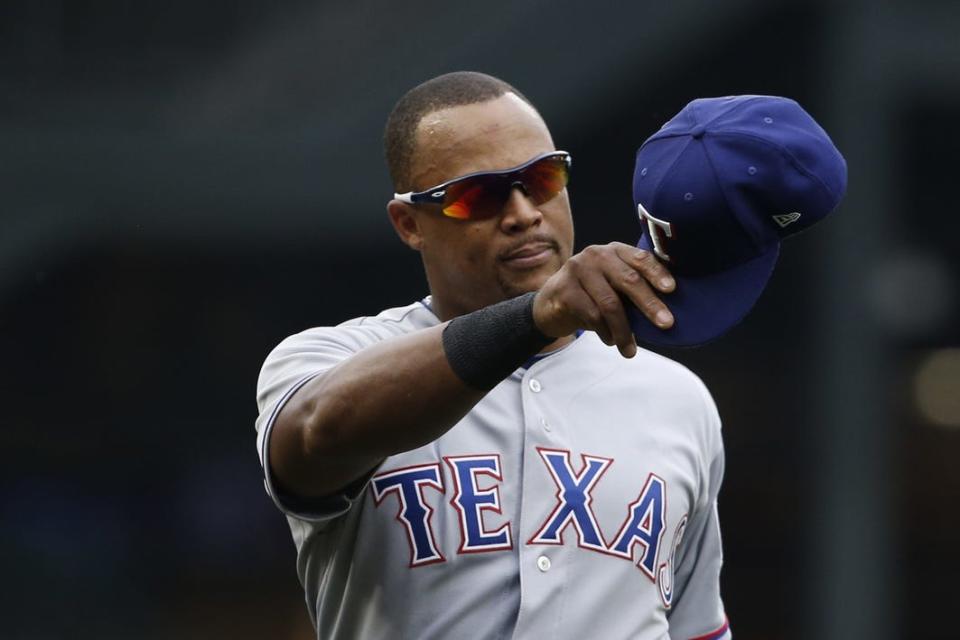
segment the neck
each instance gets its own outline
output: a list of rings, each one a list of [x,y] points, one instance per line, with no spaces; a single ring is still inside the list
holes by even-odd
[[[464,310],[458,309],[438,298],[432,294],[430,307],[433,312],[441,322],[445,322],[459,316],[469,312]]]

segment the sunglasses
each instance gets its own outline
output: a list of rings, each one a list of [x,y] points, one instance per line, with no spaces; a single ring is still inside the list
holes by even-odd
[[[484,219],[499,215],[509,199],[513,188],[520,187],[536,206],[549,201],[567,186],[572,160],[570,154],[564,151],[552,151],[535,157],[521,165],[503,170],[471,173],[446,182],[424,191],[394,194],[395,198],[408,204],[441,204],[443,214],[449,217],[464,220]]]

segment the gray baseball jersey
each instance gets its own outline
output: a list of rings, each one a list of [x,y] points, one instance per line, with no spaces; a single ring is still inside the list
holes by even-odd
[[[304,383],[373,343],[439,324],[427,300],[332,327],[314,328],[285,339],[267,358],[258,380],[258,448],[269,494],[287,517],[297,550],[297,569],[319,639],[448,639],[537,638],[727,639],[731,637],[719,591],[722,554],[716,501],[724,464],[719,418],[710,395],[699,379],[679,364],[642,349],[629,360],[588,332],[555,353],[536,358],[495,387],[454,427],[429,445],[389,457],[367,477],[337,496],[308,503],[277,492],[268,465],[269,434],[281,407]]]

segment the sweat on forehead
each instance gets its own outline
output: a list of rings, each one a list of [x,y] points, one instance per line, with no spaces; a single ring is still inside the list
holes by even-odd
[[[387,120],[384,136],[385,155],[392,180],[397,191],[407,191],[410,187],[410,164],[415,150],[417,133],[421,123],[427,116],[453,107],[484,102],[495,99],[507,93],[512,93],[529,105],[529,101],[516,89],[502,80],[482,73],[461,71],[442,75],[427,81],[410,90],[397,102]]]
[[[460,105],[442,108],[425,114],[416,127],[414,139],[414,152],[417,145],[427,141],[443,138],[445,136],[452,140],[466,134],[457,125],[451,122],[451,114],[455,111],[470,107],[475,105],[479,107],[494,100],[508,100],[534,118],[540,119],[538,112],[526,101],[512,92],[508,92],[500,96],[470,105]],[[477,129],[473,135],[484,135],[500,130],[506,123],[497,119],[478,120]]]
[[[550,134],[540,115],[528,104],[511,92],[494,99],[483,102],[447,108],[425,115],[416,129],[414,144],[407,168],[407,175],[413,189],[423,189],[464,174],[479,171],[502,170],[525,162],[535,155],[554,149]]]

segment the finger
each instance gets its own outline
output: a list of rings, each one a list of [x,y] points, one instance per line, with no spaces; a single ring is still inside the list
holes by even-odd
[[[671,288],[674,284],[673,279],[666,270],[650,252],[635,249],[621,243],[615,243],[614,251],[619,260],[615,259],[613,265],[605,264],[606,276],[611,284],[651,322],[662,329],[669,329],[674,323],[673,315],[651,287],[648,280],[648,276],[637,270],[628,260],[634,257],[647,266],[648,273],[661,273],[668,277]]]
[[[593,329],[601,340],[601,341],[608,346],[615,346],[615,342],[611,336],[609,330],[602,324]]]
[[[580,327],[584,329],[596,332],[602,341],[609,346],[614,346],[615,342],[600,310],[595,301],[581,285],[569,298],[568,307],[574,315],[578,318]]]
[[[640,273],[647,281],[664,293],[672,292],[675,288],[676,284],[675,280],[664,265],[656,257],[652,252],[618,243],[615,249],[616,254],[628,265]]]
[[[555,323],[557,328],[550,335],[567,335],[579,329],[594,331],[598,333],[602,340],[609,343],[609,333],[603,321],[602,317],[593,300],[583,289],[577,277],[568,279],[561,289],[553,293],[553,301],[550,305],[552,313],[558,318]],[[540,297],[545,289],[541,289]]]
[[[673,325],[674,319],[672,314],[664,302],[660,300],[656,293],[650,286],[637,272],[628,268],[620,270],[614,280],[614,285],[618,290],[623,292],[627,298],[644,316],[661,329],[668,329]]]
[[[629,324],[623,304],[619,295],[608,280],[605,272],[592,270],[582,273],[581,278],[581,283],[584,289],[596,305],[608,330],[613,343],[625,357],[632,357],[636,352],[636,342]]]

